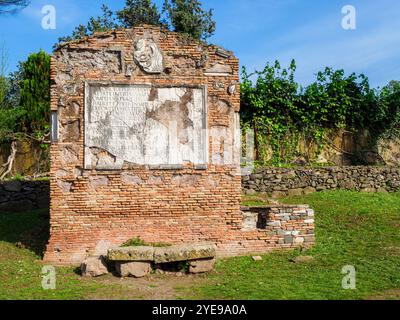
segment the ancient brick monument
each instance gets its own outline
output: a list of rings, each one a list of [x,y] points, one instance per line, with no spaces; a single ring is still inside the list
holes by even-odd
[[[268,214],[249,211],[242,212],[240,206],[241,194],[239,113],[240,103],[238,61],[232,53],[221,48],[192,40],[176,33],[163,31],[156,27],[144,26],[133,29],[101,33],[82,40],[66,43],[54,52],[52,60],[52,93],[51,200],[51,235],[45,256],[46,261],[59,264],[73,264],[82,262],[87,256],[104,254],[110,247],[119,245],[130,239],[139,237],[147,242],[164,242],[173,244],[211,242],[216,244],[218,256],[229,256],[253,252],[263,252],[272,248],[293,246],[313,242],[312,209],[296,208],[287,213],[276,210]]]

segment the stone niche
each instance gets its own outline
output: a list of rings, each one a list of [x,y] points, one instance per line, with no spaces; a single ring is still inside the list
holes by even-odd
[[[239,62],[230,51],[151,26],[142,26],[137,28],[103,33],[63,44],[54,52],[51,62],[51,110],[52,114],[51,177],[50,187],[51,199],[51,224],[50,237],[44,259],[52,264],[80,264],[86,257],[105,255],[109,249],[120,245],[130,239],[140,238],[147,243],[161,242],[176,245],[184,243],[214,243],[218,256],[230,256],[252,252],[263,252],[279,246],[278,239],[269,237],[264,229],[243,230],[243,215],[240,209],[241,196],[239,111],[240,107]]]

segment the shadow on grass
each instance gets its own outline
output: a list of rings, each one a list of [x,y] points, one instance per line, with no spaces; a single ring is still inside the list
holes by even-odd
[[[50,218],[48,209],[42,209],[21,213],[0,213],[0,241],[8,242],[13,244],[20,248],[31,250],[37,255],[42,258],[49,238],[50,223],[49,222]]]
[[[80,267],[75,267],[73,270],[74,274],[81,276],[82,276],[82,271]]]

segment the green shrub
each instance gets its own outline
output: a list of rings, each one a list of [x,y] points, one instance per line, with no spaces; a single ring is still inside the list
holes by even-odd
[[[162,247],[166,247],[171,246],[171,244],[163,243],[162,242],[156,243],[147,243],[143,240],[139,238],[135,238],[131,239],[122,244],[122,247],[126,247],[145,246]]]

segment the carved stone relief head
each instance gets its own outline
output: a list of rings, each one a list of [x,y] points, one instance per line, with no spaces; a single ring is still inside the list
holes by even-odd
[[[141,39],[135,42],[134,49],[134,56],[135,60],[145,72],[150,73],[159,73],[163,72],[163,57],[161,51],[157,45],[153,40],[149,39]]]

